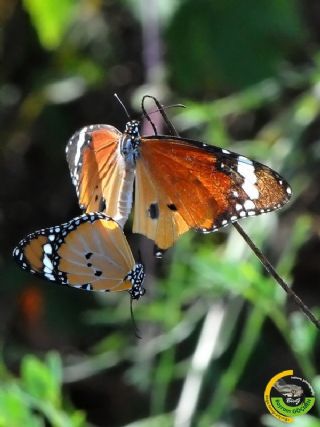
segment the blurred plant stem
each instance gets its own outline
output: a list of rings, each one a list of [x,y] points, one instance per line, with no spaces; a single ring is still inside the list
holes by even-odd
[[[154,387],[152,388],[151,395],[150,414],[157,414],[165,412],[166,404],[166,399],[173,376],[174,378],[175,358],[175,347],[171,347],[161,354],[159,360],[157,367],[155,368],[154,379]]]
[[[218,353],[219,340],[219,336],[222,331],[222,327],[226,312],[225,307],[222,303],[217,303],[212,305],[205,318],[196,348],[193,354],[189,369],[184,382],[175,414],[174,427],[187,427],[191,426],[196,411],[199,398],[206,372],[215,353]]]
[[[249,314],[245,324],[239,341],[228,369],[223,373],[210,403],[208,404],[206,412],[200,417],[199,427],[206,427],[209,425],[214,425],[221,417],[230,403],[230,396],[235,389],[240,379],[244,372],[249,359],[259,340],[263,324],[266,317],[257,306],[253,306]]]

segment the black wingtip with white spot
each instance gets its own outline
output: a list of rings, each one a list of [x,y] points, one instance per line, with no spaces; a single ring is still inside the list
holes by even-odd
[[[281,186],[283,186],[286,196],[281,203],[274,204],[267,208],[257,209],[254,200],[248,198],[248,199],[244,201],[238,199],[238,195],[237,191],[233,191],[234,200],[233,207],[233,215],[221,215],[215,218],[213,226],[208,228],[195,228],[194,230],[203,234],[208,234],[217,231],[221,228],[226,227],[233,223],[237,222],[241,219],[248,217],[260,215],[272,212],[280,209],[287,203],[288,203],[292,195],[292,191],[290,185],[278,174],[278,181]]]
[[[29,272],[47,280],[65,285],[69,285],[66,274],[58,269],[60,258],[58,254],[57,254],[60,247],[64,242],[65,237],[72,231],[76,229],[81,224],[87,222],[92,223],[97,220],[102,219],[112,220],[112,218],[100,212],[91,212],[74,218],[69,221],[58,226],[55,226],[39,230],[30,234],[25,238],[20,241],[13,251],[13,257],[22,269],[29,271]],[[41,236],[45,236],[49,240],[43,245],[42,264],[42,270],[37,271],[31,267],[24,254],[25,247],[33,240]],[[86,284],[81,287],[83,289],[90,290],[90,284]]]

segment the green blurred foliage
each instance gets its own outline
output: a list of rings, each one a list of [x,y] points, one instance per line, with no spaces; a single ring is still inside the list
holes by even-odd
[[[302,46],[305,36],[298,12],[296,1],[286,0],[264,0],[257,2],[253,0],[245,0],[240,3],[236,0],[202,0],[195,2],[191,0],[184,0],[168,26],[168,51],[172,82],[178,90],[187,95],[193,95],[199,92],[211,94],[215,91],[234,90],[250,85],[277,74],[285,58],[289,58],[292,53]]]
[[[62,383],[61,372],[61,361],[58,355],[54,353],[49,353],[45,362],[43,362],[31,355],[26,356],[22,362],[20,379],[16,379],[12,377],[7,372],[5,381],[1,381],[0,392],[0,427],[19,427],[23,426],[32,427],[39,427],[47,425],[47,421],[52,427],[84,427],[86,425],[84,413],[70,408],[63,409],[61,403],[61,389]]]

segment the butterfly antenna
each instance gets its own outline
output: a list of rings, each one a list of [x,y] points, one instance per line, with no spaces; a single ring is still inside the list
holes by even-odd
[[[178,136],[178,134],[173,124],[172,123],[169,119],[165,111],[165,110],[171,108],[176,107],[187,108],[182,104],[176,104],[168,106],[165,106],[161,105],[159,101],[153,96],[149,95],[145,95],[142,99],[141,106],[142,111],[144,116],[150,123],[154,131],[155,135],[157,135],[157,131],[155,126],[150,117],[149,113],[147,113],[144,104],[146,99],[148,98],[153,100],[157,107],[157,110],[151,112],[150,114],[153,114],[159,111],[163,118],[163,119],[167,126],[169,130],[169,133],[172,135]]]
[[[148,98],[153,98],[157,104],[158,103],[160,105],[160,109],[161,107],[160,103],[156,100],[157,99],[148,95],[144,95],[141,102],[141,107],[143,114],[143,115],[149,122],[152,127],[153,130],[155,135],[158,135],[157,130],[155,125],[151,119],[145,108],[144,103],[145,99]]]
[[[314,315],[309,308],[304,303],[300,298],[288,285],[277,272],[269,261],[266,257],[258,248],[250,238],[239,224],[236,221],[233,225],[249,246],[257,257],[261,262],[266,270],[293,300],[295,303],[303,312],[312,323],[320,330],[320,321]]]
[[[150,112],[149,115],[159,112],[162,116],[166,124],[169,129],[169,134],[173,136],[179,136],[179,135],[176,129],[171,121],[168,117],[165,111],[171,108],[177,108],[181,107],[182,108],[186,108],[186,106],[182,104],[171,104],[173,105],[163,106],[160,110],[159,108]]]
[[[127,109],[122,101],[117,94],[118,93],[114,93],[114,95],[117,100],[120,104],[125,112],[129,120],[131,120],[131,118],[129,114]]]
[[[140,335],[139,330],[136,323],[134,316],[133,309],[133,299],[131,296],[130,301],[130,311],[131,319],[135,335],[138,339],[142,339],[142,337]]]

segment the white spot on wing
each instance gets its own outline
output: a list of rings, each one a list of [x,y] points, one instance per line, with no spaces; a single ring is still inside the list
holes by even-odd
[[[43,263],[45,267],[44,268],[44,272],[49,272],[50,274],[53,270],[53,265],[51,261],[47,255],[46,253],[43,258]]]
[[[255,205],[252,200],[246,200],[244,203],[244,207],[246,210],[250,210],[255,209]]]
[[[77,143],[77,148],[75,158],[75,164],[79,164],[78,163],[80,159],[81,153],[81,149],[85,142],[85,137],[87,129],[85,126],[80,132],[79,135]]]
[[[52,254],[52,245],[48,243],[44,245],[43,248],[45,253],[48,254]]]
[[[243,189],[249,197],[251,199],[259,199],[259,192],[257,186],[256,188],[257,177],[255,173],[255,169],[252,161],[243,156],[239,156],[238,159],[237,171],[244,179],[242,186]]]
[[[252,199],[258,199],[259,197],[259,192],[256,186],[253,184],[245,180],[243,184],[242,185],[243,190],[245,191],[248,196]]]
[[[85,138],[87,130],[87,127],[85,127],[80,131],[79,136],[77,141],[77,145],[76,152],[74,159],[74,164],[77,165],[78,165],[81,155],[81,151],[82,147],[85,143]],[[79,176],[77,170],[77,168],[75,168],[74,174],[74,178],[76,181],[77,183],[79,180]]]

